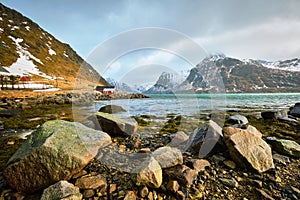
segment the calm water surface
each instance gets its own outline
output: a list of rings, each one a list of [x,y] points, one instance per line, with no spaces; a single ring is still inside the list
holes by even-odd
[[[262,94],[193,94],[188,94],[172,95],[168,94],[160,95],[148,95],[152,98],[144,99],[127,99],[104,101],[98,101],[95,105],[95,110],[98,110],[101,106],[109,104],[114,104],[122,106],[128,111],[126,115],[138,115],[145,114],[159,116],[165,116],[170,113],[186,115],[187,116],[193,116],[209,110],[239,110],[252,109],[256,110],[279,109],[287,109],[291,106],[300,101],[300,93],[277,93],[267,94]]]

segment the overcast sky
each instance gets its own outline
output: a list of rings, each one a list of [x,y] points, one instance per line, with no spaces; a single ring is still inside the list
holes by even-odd
[[[300,0],[294,0],[226,0],[190,1],[186,0],[136,1],[126,0],[122,1],[111,0],[27,0],[2,0],[3,4],[20,12],[34,21],[47,31],[63,42],[70,44],[85,60],[105,41],[111,40],[119,34],[134,29],[148,27],[168,28],[189,37],[208,53],[213,52],[221,52],[231,57],[273,60],[288,59],[300,56]],[[158,55],[157,59],[161,59],[161,53],[148,51],[144,54],[130,54],[136,59],[135,66],[138,62],[141,66],[153,64],[165,65],[164,61],[154,61],[153,55]],[[114,70],[128,64],[128,58],[127,63],[123,64],[120,60],[113,62]],[[140,63],[142,59],[148,62]],[[173,59],[164,59],[168,61]]]

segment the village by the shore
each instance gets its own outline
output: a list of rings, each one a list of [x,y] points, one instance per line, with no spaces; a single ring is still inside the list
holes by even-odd
[[[107,105],[80,123],[74,122],[68,112],[73,112],[70,108],[72,104],[83,104],[90,101],[117,98],[146,98],[141,94],[119,96],[115,95],[75,94],[68,93],[49,96],[14,98],[1,98],[0,103],[0,113],[3,129],[7,129],[13,123],[19,124],[14,128],[23,128],[32,123],[30,127],[31,133],[25,140],[14,135],[2,135],[1,142],[3,149],[1,153],[2,164],[0,175],[0,199],[123,199],[127,200],[136,199],[268,199],[300,199],[300,193],[300,131],[300,103],[296,103],[290,110],[271,110],[253,114],[250,109],[249,112],[229,111],[219,118],[208,114],[203,119],[191,133],[179,128],[183,120],[182,116],[167,116],[168,120],[156,127],[163,127],[164,131],[154,130],[152,134],[148,126],[152,120],[150,116],[134,116],[129,119],[120,117],[114,113],[127,111],[117,105]],[[61,113],[42,120],[32,116],[26,120],[27,125],[20,124],[13,120],[17,115],[20,122],[23,112],[45,110],[61,112],[58,108],[62,108]]]

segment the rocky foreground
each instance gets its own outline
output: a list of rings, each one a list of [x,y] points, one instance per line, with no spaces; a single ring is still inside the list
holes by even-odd
[[[136,116],[134,120],[111,114],[121,108],[115,107],[105,108],[82,123],[59,120],[48,121],[31,134],[8,161],[7,165],[1,174],[0,185],[1,194],[0,199],[140,199],[300,199],[300,137],[299,130],[300,104],[296,104],[289,112],[283,111],[269,111],[263,112],[258,115],[233,113],[225,116],[226,120],[225,126],[218,121],[213,121],[206,116],[207,121],[202,123],[192,132],[184,132],[178,128],[180,124],[186,123],[182,117],[176,116],[171,117],[165,124],[162,131],[155,134],[148,131],[147,124],[151,120],[151,116]],[[15,145],[8,140],[6,145]]]

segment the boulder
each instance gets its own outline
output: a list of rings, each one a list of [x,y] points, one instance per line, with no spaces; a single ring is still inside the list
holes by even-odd
[[[225,146],[222,139],[223,135],[222,133],[222,129],[218,124],[211,120],[210,119],[207,123],[203,124],[196,129],[190,136],[186,146],[185,151],[189,151],[197,155],[198,153],[199,158],[203,158],[209,155],[211,155],[225,150]]]
[[[88,128],[79,123],[59,120],[52,121],[49,121],[44,124],[34,132],[27,139],[10,159],[8,162],[8,167],[5,169],[3,174],[9,185],[19,191],[24,193],[33,192],[47,187],[61,180],[67,180],[82,170],[95,156],[98,153],[99,149],[111,143],[111,139],[109,135],[103,132]]]
[[[247,124],[249,123],[248,119],[244,116],[238,114],[236,115],[231,116],[228,118],[228,122],[234,124],[243,124],[241,125]]]
[[[268,143],[272,145],[273,149],[274,150],[279,153],[286,155],[293,156],[293,157],[300,158],[300,146],[297,142],[290,140],[282,139],[278,139],[274,137],[268,137],[267,140]]]
[[[261,115],[264,120],[275,119],[281,118],[285,118],[288,117],[287,112],[288,111],[282,110],[270,110],[272,111],[267,111],[261,112]]]
[[[136,179],[135,181],[138,186],[141,185],[148,186],[154,188],[158,188],[161,186],[162,182],[162,170],[159,163],[152,157],[150,157],[150,159],[146,161],[144,161],[141,165],[134,170],[137,174],[136,175]]]
[[[189,136],[182,131],[178,131],[178,132],[171,136],[171,141],[167,146],[173,147],[177,148],[183,152],[184,151],[188,140],[189,140]]]
[[[74,186],[73,184],[69,183],[66,181],[60,181],[53,185],[52,185],[43,191],[43,193],[41,197],[41,200],[51,200],[55,199],[74,200],[80,200],[82,199],[82,195],[79,190],[79,188]]]
[[[98,112],[102,112],[111,114],[121,112],[126,112],[126,111],[123,107],[116,105],[106,105],[102,107],[101,107]]]
[[[209,161],[208,161],[204,159],[190,159],[192,160],[188,162],[187,165],[192,169],[196,170],[197,172],[204,171],[206,167],[209,167],[210,165]]]
[[[293,107],[290,108],[289,114],[295,117],[300,117],[300,103],[296,103]]]
[[[133,119],[128,117],[119,116],[114,114],[110,114],[101,112],[97,112],[95,116],[92,116],[88,118],[88,119],[93,121],[95,125],[96,129],[101,130],[108,133],[109,134],[115,136],[124,136],[122,137],[130,136],[137,132],[138,126],[137,122]]]
[[[246,168],[251,168],[255,170],[260,173],[264,172],[270,169],[274,168],[274,165],[272,157],[272,152],[270,147],[262,138],[255,135],[243,129],[228,127],[223,128],[224,139],[232,159],[240,166]]]
[[[164,170],[164,174],[168,180],[177,180],[180,184],[181,185],[186,186],[190,186],[196,178],[198,173],[198,171],[194,169],[192,169],[185,165],[178,165],[171,168],[170,168]]]
[[[157,160],[161,167],[162,168],[167,168],[172,167],[178,164],[182,164],[183,162],[183,157],[181,152],[179,149],[165,146],[166,147],[161,147],[155,150],[152,154],[156,161]]]

